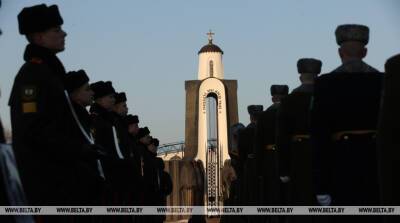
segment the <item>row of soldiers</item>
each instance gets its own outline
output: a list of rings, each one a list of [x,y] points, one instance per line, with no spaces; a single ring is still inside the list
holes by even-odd
[[[237,178],[231,185],[230,198],[225,202],[229,205],[249,205],[253,206],[278,205],[305,206],[359,206],[398,205],[400,201],[393,188],[396,181],[394,167],[400,158],[390,156],[395,154],[396,144],[393,136],[398,132],[398,125],[390,123],[394,100],[393,88],[388,80],[399,74],[400,54],[386,61],[386,75],[381,72],[362,61],[367,54],[366,46],[369,40],[369,28],[363,25],[348,24],[338,26],[335,33],[342,65],[331,72],[319,76],[323,64],[319,59],[303,58],[297,62],[301,85],[289,93],[288,85],[272,85],[270,89],[273,104],[264,111],[262,105],[248,105],[251,123],[246,127],[239,123],[230,127],[232,144],[230,153]],[[286,218],[273,216],[269,218],[247,217],[240,216],[244,222],[317,222],[316,217],[296,217]],[[335,222],[351,219],[366,222],[381,222],[380,218],[374,216],[356,219],[349,217],[317,219],[322,222]],[[380,139],[381,146],[377,148],[377,139]],[[387,80],[383,88],[385,75]],[[387,91],[384,95],[383,90]]]
[[[360,25],[341,25],[335,33],[343,64],[330,73],[319,76],[322,63],[314,59],[300,59],[298,65],[302,85],[289,93],[288,86],[276,85],[271,87],[273,105],[263,112],[262,106],[249,106],[251,124],[245,128],[239,124],[232,127],[232,162],[238,177],[231,189],[231,205],[359,205],[398,204],[399,200],[394,185],[394,164],[399,163],[397,154],[392,150],[397,126],[381,124],[391,122],[391,109],[386,108],[388,102],[394,104],[395,98],[389,93],[382,94],[382,90],[393,89],[389,80],[382,89],[384,75],[364,62],[369,35],[368,27]],[[148,128],[139,128],[137,116],[127,115],[126,96],[122,93],[116,93],[111,82],[100,81],[90,84],[87,74],[82,70],[67,73],[56,54],[64,50],[66,33],[61,29],[63,21],[56,5],[48,6],[43,4],[23,9],[18,17],[20,33],[26,36],[28,43],[24,56],[25,62],[15,79],[10,98],[13,146],[23,187],[30,205],[165,205],[165,196],[171,192],[171,180],[163,169],[163,162],[156,157],[158,141],[151,137]],[[396,56],[386,63],[386,77],[391,78],[399,73],[400,56]],[[259,218],[245,218],[245,221],[314,221],[314,218],[305,219]],[[363,222],[380,222],[379,218],[367,217]],[[143,219],[125,219],[112,219],[114,221],[138,221]],[[377,150],[376,141],[385,137],[390,140],[383,140]],[[158,217],[144,220],[151,222],[163,221]],[[381,111],[382,116],[378,132],[378,118]],[[54,222],[54,219],[42,218],[44,222]],[[85,108],[91,104],[90,113]]]
[[[91,84],[88,76],[84,70],[67,72],[56,54],[64,50],[66,33],[62,29],[63,20],[56,5],[49,6],[42,4],[25,8],[18,14],[19,32],[29,40],[24,55],[25,62],[15,77],[9,101],[11,111],[12,141],[19,174],[28,205],[37,206],[75,206],[91,206],[95,205],[110,206],[114,205],[143,206],[166,206],[166,196],[172,192],[172,183],[170,175],[164,169],[164,161],[157,156],[159,141],[151,136],[148,127],[139,128],[139,116],[128,114],[127,98],[124,92],[116,92],[110,81],[99,81]],[[143,218],[129,216],[115,217],[99,218],[95,222],[162,222],[166,216],[151,216]],[[56,219],[44,216],[38,222],[52,222],[75,221],[90,222],[95,218],[72,218],[60,217]]]

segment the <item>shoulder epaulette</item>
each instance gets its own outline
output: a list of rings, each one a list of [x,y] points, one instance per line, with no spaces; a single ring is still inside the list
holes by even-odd
[[[31,58],[30,62],[36,64],[42,64],[43,62],[44,61],[40,58],[34,57],[35,58]]]
[[[94,112],[91,112],[89,115],[92,117],[98,116],[98,113]]]

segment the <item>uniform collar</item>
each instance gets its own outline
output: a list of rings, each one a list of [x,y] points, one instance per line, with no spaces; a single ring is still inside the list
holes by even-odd
[[[96,103],[94,103],[90,108],[90,113],[102,116],[110,117],[110,118],[112,117],[112,113]]]
[[[363,61],[359,59],[354,59],[347,61],[340,66],[331,72],[334,73],[375,73],[379,72],[378,70],[369,65]]]
[[[292,93],[300,92],[305,93],[312,93],[314,88],[314,85],[312,84],[301,84],[301,85],[293,90]]]
[[[273,103],[269,108],[268,106],[267,111],[271,110],[275,110],[279,108],[280,104],[281,103]]]
[[[27,45],[27,46],[24,53],[24,59],[27,63],[33,60],[38,61],[38,60],[47,65],[57,74],[65,76],[66,72],[64,66],[55,54],[55,53],[48,49],[31,43]]]
[[[72,104],[81,124],[86,128],[90,128],[91,124],[91,119],[89,114],[85,107],[82,107],[84,106],[78,104],[73,101],[72,100]]]

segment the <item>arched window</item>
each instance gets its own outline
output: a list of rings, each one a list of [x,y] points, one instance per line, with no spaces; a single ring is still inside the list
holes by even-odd
[[[210,60],[209,65],[209,71],[210,77],[213,77],[213,69],[214,71],[213,66],[213,62],[214,61]]]

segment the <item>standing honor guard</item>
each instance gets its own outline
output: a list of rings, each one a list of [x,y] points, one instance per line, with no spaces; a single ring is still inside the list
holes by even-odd
[[[376,136],[383,75],[374,68],[362,61],[367,53],[366,45],[369,39],[369,28],[362,25],[341,25],[336,30],[336,39],[339,46],[339,54],[343,64],[330,73],[318,77],[315,83],[311,119],[311,135],[314,157],[313,167],[315,186],[318,202],[323,205],[346,206],[366,206],[379,204],[379,192],[377,164]],[[379,222],[379,218],[369,217],[358,218],[364,222]],[[341,222],[345,218],[352,219],[351,215],[340,218],[334,218]]]
[[[138,201],[133,199],[132,195],[133,189],[137,189],[138,184],[140,181],[140,173],[138,167],[139,160],[134,155],[134,143],[131,139],[128,123],[126,118],[128,111],[127,102],[127,98],[125,92],[121,92],[115,94],[115,102],[112,113],[114,118],[114,124],[119,147],[124,158],[120,160],[120,168],[118,171],[120,176],[119,189],[121,204],[128,205],[138,204]]]
[[[128,111],[127,102],[127,98],[125,92],[115,93],[115,102],[112,111],[112,113],[114,117],[114,125],[116,129],[117,136],[119,140],[119,145],[122,153],[124,157],[128,158],[133,156],[132,153],[131,145],[132,143],[130,139],[128,129],[128,125],[125,119],[127,115]]]
[[[310,118],[310,107],[314,86],[314,80],[321,71],[322,62],[316,59],[302,58],[297,63],[298,72],[300,76],[301,85],[293,90],[290,94],[281,101],[277,116],[277,148],[279,148],[279,166],[280,178],[284,181],[289,182],[289,205],[311,206],[315,204],[315,195],[312,188],[312,153],[311,149],[309,124]]]
[[[256,168],[254,147],[255,137],[255,132],[258,119],[259,115],[263,110],[263,105],[248,105],[247,109],[250,116],[250,124],[239,133],[239,145],[242,151],[244,151],[247,155],[247,159],[245,159],[243,173],[243,184],[244,194],[246,198],[246,205],[255,206],[258,198],[257,193],[257,183]]]
[[[92,104],[94,92],[90,89],[88,76],[83,69],[78,71],[68,72],[65,81],[65,94],[71,113],[70,117],[67,117],[71,123],[75,123],[74,127],[71,132],[71,140],[82,145],[81,156],[78,156],[75,162],[76,166],[74,170],[77,180],[76,184],[79,188],[76,192],[76,202],[72,205],[87,206],[101,205],[101,200],[104,190],[105,179],[102,162],[100,160],[105,155],[102,147],[95,144],[94,139],[91,133],[92,127],[92,123],[90,115],[86,109],[86,107]],[[89,222],[93,221],[97,218],[93,216],[71,216],[71,222]]]
[[[105,178],[102,164],[100,160],[105,155],[102,147],[95,144],[94,139],[91,132],[92,128],[92,123],[90,115],[86,109],[86,107],[92,104],[94,92],[90,89],[88,76],[83,69],[78,71],[68,72],[65,80],[66,96],[71,112],[71,122],[75,123],[75,129],[71,133],[74,140],[82,145],[82,159],[76,160],[77,167],[75,171],[78,178],[79,191],[78,195],[79,201],[74,205],[100,205],[100,198],[103,191],[104,182]]]
[[[256,144],[257,148],[256,150],[257,174],[259,178],[261,192],[260,190],[260,205],[280,205],[280,198],[278,166],[278,158],[276,148],[276,130],[276,114],[278,110],[281,99],[287,95],[289,90],[287,85],[272,85],[270,89],[273,104],[260,114],[256,131]]]
[[[287,205],[296,206],[314,206],[316,203],[315,195],[313,190],[312,175],[312,150],[310,140],[310,131],[309,127],[310,115],[310,106],[313,89],[314,80],[320,72],[322,64],[319,60],[307,58],[299,59],[297,63],[298,72],[300,76],[301,85],[293,90],[288,96],[282,99],[277,115],[277,136],[276,140],[279,156],[279,172],[280,178],[286,190],[283,193],[287,200]],[[288,216],[291,222],[313,222],[313,216]]]
[[[94,129],[93,130],[96,144],[101,145],[105,150],[107,155],[104,159],[104,170],[108,188],[106,195],[106,203],[113,205],[122,205],[121,196],[121,188],[124,184],[125,175],[121,174],[122,162],[124,158],[124,155],[120,147],[120,141],[117,134],[117,129],[115,125],[115,114],[111,111],[114,107],[116,93],[110,81],[104,82],[100,81],[89,85],[94,92],[94,97],[95,103],[91,106],[90,111],[92,115]]]
[[[399,89],[398,87],[400,83],[400,54],[388,59],[385,65],[385,73],[384,88],[378,133],[378,151],[380,186],[381,184],[381,199],[382,205],[389,206],[398,206],[400,203],[400,192],[398,189],[400,186],[400,181],[398,175],[400,168],[400,143],[395,133],[399,132],[400,120],[399,114],[400,110],[398,104]],[[384,222],[398,222],[398,216],[387,216]]]
[[[231,206],[239,206],[244,204],[242,201],[241,186],[242,188],[241,183],[243,178],[243,174],[240,171],[239,166],[238,168],[239,160],[239,155],[238,151],[239,147],[238,145],[239,137],[239,132],[243,130],[246,127],[241,123],[236,123],[230,127],[230,143],[229,154],[231,158],[230,161],[231,167],[233,168],[234,172],[234,179],[231,183],[229,194],[229,199],[225,201],[224,205]]]
[[[167,206],[167,196],[171,194],[172,193],[173,185],[171,177],[168,172],[165,171],[165,165],[163,159],[159,157],[154,157],[154,164],[156,167],[156,180],[157,184],[156,193],[157,197],[156,198],[156,206]],[[149,146],[149,150],[155,154],[156,156],[158,148],[159,144],[159,140],[153,137],[152,142]],[[166,219],[166,215],[161,215],[156,217],[155,216],[154,222],[158,222],[163,223]]]
[[[126,172],[129,171],[130,163],[126,153],[127,149],[123,149],[120,137],[118,133],[118,123],[116,121],[116,115],[113,111],[116,98],[116,93],[112,85],[111,81],[100,81],[90,85],[92,90],[94,91],[94,97],[95,103],[91,106],[90,110],[92,117],[94,129],[94,134],[95,142],[104,148],[106,155],[102,160],[104,167],[104,171],[106,179],[106,187],[102,202],[106,205],[117,205],[115,206],[127,205],[127,201],[126,198],[129,198],[129,194],[127,190],[129,184]],[[108,216],[104,218],[106,222],[132,222],[133,218],[126,216]]]
[[[278,157],[276,145],[276,115],[282,98],[288,95],[289,89],[287,85],[272,85],[270,89],[273,104],[260,114],[257,124],[256,133],[256,141],[255,145],[256,147],[255,152],[257,168],[257,173],[259,184],[259,205],[265,206],[268,205],[281,205],[282,203],[278,166]],[[268,220],[271,222],[277,222],[281,219],[276,216],[267,216]]]
[[[242,187],[243,193],[245,200],[245,205],[252,206],[256,206],[259,197],[258,190],[258,182],[257,171],[255,152],[255,136],[256,128],[258,121],[259,117],[263,110],[263,105],[248,105],[247,109],[250,116],[250,123],[239,133],[239,137],[238,144],[239,142],[240,151],[238,152],[244,151],[247,156],[244,162],[242,181]],[[248,222],[257,222],[256,216],[248,216]],[[243,156],[243,153],[240,155]]]
[[[16,76],[9,101],[11,116],[13,145],[22,182],[30,205],[69,205],[73,203],[74,194],[76,186],[76,179],[75,174],[72,170],[81,144],[77,144],[70,139],[71,129],[76,125],[65,118],[71,115],[64,91],[64,81],[66,73],[61,62],[55,54],[64,51],[66,33],[61,28],[63,21],[56,5],[49,6],[42,4],[22,9],[18,16],[19,28],[20,33],[26,36],[29,43],[25,50],[24,57],[25,63]]]

